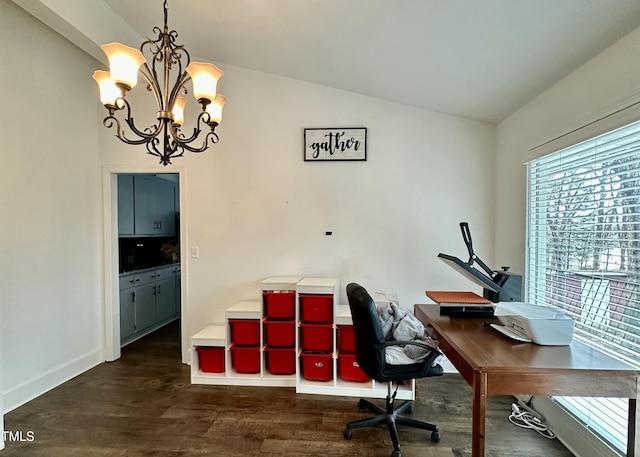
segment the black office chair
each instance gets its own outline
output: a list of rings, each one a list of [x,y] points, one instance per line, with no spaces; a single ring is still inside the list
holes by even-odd
[[[433,365],[435,359],[442,354],[428,345],[415,341],[386,341],[382,328],[376,305],[371,297],[363,287],[355,283],[350,283],[345,287],[352,316],[355,339],[355,354],[357,363],[366,374],[377,382],[388,383],[388,390],[385,409],[381,408],[365,399],[360,399],[359,404],[360,409],[367,409],[374,412],[376,416],[350,422],[346,425],[343,435],[345,439],[352,439],[352,429],[386,424],[389,430],[394,449],[390,457],[401,457],[397,425],[401,425],[431,431],[431,442],[440,442],[438,426],[432,424],[411,419],[401,414],[412,411],[412,401],[406,401],[394,410],[394,403],[399,383],[423,377],[439,376],[444,373],[440,365]],[[385,362],[385,351],[388,346],[416,345],[425,348],[428,352],[427,357],[418,363],[406,365],[391,365]]]

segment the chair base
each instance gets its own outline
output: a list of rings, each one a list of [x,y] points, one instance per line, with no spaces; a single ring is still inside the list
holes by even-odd
[[[412,401],[405,401],[398,407],[394,408],[395,393],[391,396],[391,383],[389,383],[389,392],[386,399],[386,408],[384,409],[376,405],[365,399],[359,399],[359,409],[366,409],[376,414],[375,416],[350,422],[346,426],[343,435],[345,439],[351,439],[353,429],[367,427],[374,427],[379,425],[386,424],[388,428],[393,445],[394,450],[390,457],[401,457],[398,430],[398,425],[431,431],[431,441],[436,443],[440,441],[439,430],[437,426],[433,424],[415,420],[402,415],[406,412],[411,412],[412,408]]]

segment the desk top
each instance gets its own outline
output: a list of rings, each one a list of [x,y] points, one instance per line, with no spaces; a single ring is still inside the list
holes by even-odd
[[[548,370],[556,373],[560,371],[571,372],[587,370],[593,374],[599,372],[624,372],[639,375],[640,371],[601,352],[576,341],[567,346],[541,346],[531,343],[521,343],[511,340],[492,329],[486,324],[497,322],[497,319],[484,319],[452,318],[440,315],[438,305],[415,305],[415,316],[428,327],[432,327],[441,343],[452,348],[466,363],[474,371],[498,373],[525,373],[529,371],[540,373]],[[447,353],[446,348],[442,350]]]

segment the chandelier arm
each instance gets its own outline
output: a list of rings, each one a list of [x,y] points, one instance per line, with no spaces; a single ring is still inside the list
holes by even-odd
[[[170,131],[174,130],[173,124],[166,123],[164,127],[163,137],[164,139],[163,151],[160,156],[161,160],[160,163],[166,166],[171,163],[171,158],[175,157],[179,157],[183,156],[184,152],[184,145],[178,141],[175,140],[171,135],[175,135],[174,131],[170,136]],[[158,142],[156,140],[156,145]]]
[[[153,93],[155,98],[158,109],[158,111],[164,111],[164,106],[163,106],[161,89],[157,80],[157,77],[154,77],[155,69],[152,74],[152,71],[146,62],[139,68],[139,73],[143,76],[147,83],[147,89]]]
[[[156,27],[154,31],[159,34],[156,40],[147,39],[141,46],[140,49],[143,54],[146,47],[151,55],[152,64],[149,66],[148,62],[144,62],[139,71],[148,83],[148,89],[154,93],[159,113],[167,116],[181,90],[186,90],[185,84],[191,79],[187,72],[183,70],[183,56],[186,60],[187,67],[190,62],[190,57],[188,51],[181,45],[174,45],[173,41],[177,33],[173,31],[167,34],[165,25],[165,32]],[[169,93],[169,87],[172,65],[177,65],[177,73],[172,90]],[[161,87],[156,64],[162,62],[163,64],[163,87]]]
[[[163,154],[158,150],[157,145],[160,142],[156,136],[148,141],[147,140],[146,145],[147,153],[154,156],[158,157],[162,160]]]
[[[168,54],[170,58],[170,66],[174,64],[178,66],[177,71],[179,76],[176,81],[186,72],[182,69],[187,67],[191,61],[190,59],[190,55],[186,48],[182,45],[176,45],[174,42],[174,38],[177,37],[177,33],[174,31],[171,32],[176,34],[170,37],[170,41],[167,46],[170,51]],[[185,63],[184,68],[182,63],[183,61],[183,56],[185,59]]]
[[[116,128],[116,137],[125,143],[131,145],[138,145],[143,144],[148,141],[147,139],[131,140],[125,136],[120,123],[119,119],[114,116],[112,113],[103,120],[103,125],[108,128],[112,128],[115,124]]]
[[[197,153],[205,151],[209,146],[209,141],[210,139],[212,144],[218,143],[219,139],[218,135],[213,131],[208,132],[204,139],[202,146],[197,148],[185,143],[180,143],[181,147],[191,152]]]
[[[123,135],[122,136],[122,131],[120,123],[118,119],[114,116],[112,111],[111,110],[109,116],[105,117],[103,121],[103,125],[107,128],[112,128],[115,124],[116,130],[116,137],[117,137],[122,140],[122,141],[127,142]]]
[[[166,144],[163,152],[157,147],[161,141],[156,137],[147,142],[146,147],[148,155],[149,154],[160,158],[163,165],[166,165],[170,163],[170,159],[174,157],[179,157],[183,155],[183,150],[177,155],[178,147],[169,148]]]
[[[162,121],[157,124],[153,124],[145,129],[150,131],[146,134],[144,131],[140,131],[135,125],[133,117],[128,116],[125,120],[131,131],[142,139],[134,144],[141,144],[147,141],[152,138],[156,137],[161,129]],[[133,141],[138,141],[137,139]]]
[[[170,134],[173,140],[181,144],[188,144],[196,140],[202,131],[200,127],[201,123],[207,124],[214,132],[216,125],[211,125],[207,122],[210,118],[210,114],[203,110],[199,115],[196,121],[196,126],[193,130],[193,134],[187,138],[182,135],[178,128],[177,128],[172,124],[169,129]]]
[[[177,73],[171,92],[169,92],[169,73],[165,73],[165,92],[167,96],[166,105],[168,108],[173,107],[176,100],[182,91],[187,94],[186,83],[191,80],[190,76],[183,68],[183,62],[182,57],[186,57],[186,65],[184,68],[190,64],[190,57],[188,52],[182,45],[171,47],[171,51],[168,58],[171,58],[171,64],[177,65]],[[165,68],[170,68],[172,65],[165,65]]]
[[[189,74],[185,70],[178,77],[169,97],[169,106],[173,106],[177,98],[183,90],[187,94],[186,83],[192,79]]]
[[[164,160],[168,163],[170,163],[170,159],[173,158],[178,157],[182,157],[184,154],[184,147],[181,145],[175,145],[177,146],[173,149],[168,149],[163,156]]]
[[[171,106],[169,98],[169,87],[171,71],[172,61],[172,51],[171,44],[169,40],[164,44],[162,51],[162,56],[164,60],[163,85],[162,91],[163,95],[162,102],[162,111],[168,112]]]
[[[157,147],[159,141],[156,137],[154,141],[150,141],[147,145],[147,153],[155,156],[161,158],[159,163],[165,166],[171,163],[171,159],[177,157],[182,157],[184,153],[184,148],[180,144],[175,144],[171,147],[165,143],[164,151],[160,151]]]
[[[131,115],[131,107],[125,98],[119,98],[117,101],[119,109],[126,109],[126,114],[125,121],[134,134],[141,138],[140,140],[131,140],[126,138],[120,129],[117,136],[123,141],[129,144],[143,144],[149,139],[157,136],[162,126],[162,121],[157,124],[153,124],[145,129],[149,132],[142,131],[136,127],[133,117]],[[112,113],[110,117],[114,117]]]

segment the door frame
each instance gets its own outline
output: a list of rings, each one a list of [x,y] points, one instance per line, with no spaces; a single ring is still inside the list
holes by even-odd
[[[181,361],[185,364],[189,363],[189,358],[187,335],[187,299],[188,295],[186,278],[188,266],[185,246],[187,246],[186,213],[186,174],[183,166],[172,166],[170,170],[159,169],[155,167],[131,166],[104,166],[103,171],[103,199],[104,279],[104,327],[104,346],[103,357],[106,362],[114,361],[121,357],[120,328],[118,241],[118,191],[117,178],[119,174],[160,174],[173,173],[178,174],[179,179],[180,223],[180,256],[181,270],[180,283]]]

